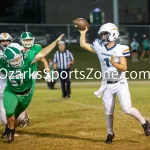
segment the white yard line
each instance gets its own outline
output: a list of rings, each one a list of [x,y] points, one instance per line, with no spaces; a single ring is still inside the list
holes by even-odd
[[[48,99],[53,101],[57,100],[58,101],[62,101],[76,105],[86,107],[95,109],[104,110],[104,108],[99,106],[90,105],[77,102],[76,102],[69,100],[64,100],[57,98],[48,98]],[[91,84],[96,85],[100,85],[100,81],[88,82],[89,81],[85,82],[77,82],[75,81],[70,84],[75,85],[93,85]],[[129,84],[150,84],[150,81],[128,81]],[[36,83],[36,86],[46,86],[48,85],[44,82],[42,83]],[[139,130],[131,130],[131,131],[139,134],[144,133]],[[121,114],[126,114],[122,111],[116,110],[114,111],[117,112]],[[150,121],[150,118],[145,116],[144,117],[145,119]],[[56,83],[56,85],[59,84],[61,83]]]
[[[92,109],[97,109],[104,110],[104,108],[99,106],[90,105],[77,102],[76,102],[69,100],[64,100],[57,98],[49,98],[47,99],[54,101],[52,100],[63,101],[69,103],[70,103],[81,106],[85,107],[94,108]],[[114,111],[117,112],[121,114],[126,114],[122,111],[116,110]],[[144,118],[150,121],[150,118],[146,116],[144,116]]]
[[[71,103],[72,104],[81,106],[90,108],[104,110],[104,108],[99,106],[95,106],[86,104],[75,102],[68,100],[64,100],[65,101],[63,102]],[[131,131],[139,134],[144,133],[139,130],[131,130]],[[57,98],[53,99],[54,98],[49,98],[47,99],[51,100],[64,101],[61,99]],[[114,111],[117,112],[121,114],[126,114],[122,111],[116,110]],[[150,121],[150,118],[145,116],[143,116],[145,119]]]

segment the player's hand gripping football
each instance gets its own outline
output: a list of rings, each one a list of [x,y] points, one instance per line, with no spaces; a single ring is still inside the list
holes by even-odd
[[[82,34],[87,34],[85,33],[89,30],[87,26],[86,26],[85,30],[80,30],[78,29],[81,35]]]

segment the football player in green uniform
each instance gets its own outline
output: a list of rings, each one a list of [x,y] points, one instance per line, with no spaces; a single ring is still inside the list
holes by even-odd
[[[25,32],[21,34],[20,39],[20,40],[22,47],[23,47],[25,48],[21,51],[24,52],[28,51],[30,50],[35,52],[36,55],[38,53],[42,50],[42,46],[39,44],[34,44],[35,37],[33,37],[33,35],[29,32]],[[44,67],[46,70],[47,74],[51,73],[50,72],[49,66],[47,61],[46,58],[42,58],[41,60],[43,63]],[[34,66],[33,65],[35,71],[37,71],[37,63],[35,63]],[[48,79],[48,75],[46,79],[45,77],[45,80],[48,81],[49,77]]]
[[[35,38],[36,37],[33,37],[32,33],[28,32],[23,32],[20,37],[20,42],[22,47],[24,47],[24,49],[22,49],[22,51],[23,53],[28,51],[30,50],[35,52],[35,54],[39,53],[42,49],[42,46],[39,44],[34,44]],[[48,63],[46,59],[47,58],[42,58],[41,60],[44,66],[45,70],[47,73],[47,75],[45,77],[45,81],[48,82],[52,79],[50,77],[49,75],[50,71]],[[25,115],[24,118],[25,118],[24,121],[21,121],[21,126],[24,127],[29,124],[29,118],[26,112],[27,111],[23,112],[23,115]],[[35,64],[32,66],[34,71],[36,72],[37,70],[37,63],[33,63]],[[35,79],[34,81],[36,81]]]
[[[42,49],[41,45],[37,44],[34,44],[34,39],[33,35],[29,32],[26,32],[22,33],[20,37],[20,41],[22,45],[22,50],[21,50],[23,53],[29,50],[31,50],[35,52],[35,54],[39,53]],[[1,49],[5,50],[4,49],[12,42],[12,37],[7,33],[1,33],[0,39],[0,43]],[[23,128],[27,126],[29,123],[29,118],[26,111],[25,111],[23,112],[22,112],[18,119],[18,122],[16,122],[16,126],[20,126],[19,125]],[[46,69],[47,75],[45,77],[45,81],[48,82],[52,79],[50,77],[49,75],[50,71],[48,63],[46,59],[44,58],[41,59],[41,60],[43,64],[45,69]],[[0,109],[1,114],[0,112],[0,115],[3,117],[0,117],[3,123],[6,125],[6,119],[5,110],[3,109],[3,105],[0,105],[1,106]],[[34,70],[37,71],[37,64],[36,62],[33,66]],[[1,111],[2,109],[4,111]],[[3,137],[5,134],[4,132],[4,134]]]
[[[18,48],[18,47],[13,46],[9,46],[5,49],[4,54],[6,60],[5,61],[1,59],[0,67],[3,68],[7,75],[7,85],[4,92],[4,97],[3,102],[4,100],[4,106],[6,113],[8,125],[9,126],[5,129],[7,133],[8,142],[11,143],[14,141],[15,126],[15,122],[18,117],[28,106],[30,102],[33,95],[35,82],[32,78],[32,75],[34,71],[34,67],[33,66],[37,61],[42,59],[43,58],[52,51],[52,50],[62,38],[64,36],[62,33],[62,35],[58,37],[55,41],[46,47],[41,50],[38,54],[35,54],[35,52],[30,50],[22,54]]]
[[[1,71],[0,74],[0,119],[3,124],[7,126],[7,122],[5,110],[3,104],[3,93],[6,86],[6,79],[3,79],[4,74]],[[11,35],[8,33],[4,32],[0,34],[0,55],[3,55],[4,51],[5,50],[7,46],[11,44],[11,46],[14,44],[16,45],[17,43],[12,43],[13,39]],[[17,119],[18,121],[16,122],[16,126],[21,125],[19,126],[24,127],[29,123],[28,120],[29,122],[28,116],[26,112],[25,110],[24,113],[23,111]],[[1,138],[5,138],[5,133],[3,133],[3,137]],[[19,47],[19,44],[18,45]]]

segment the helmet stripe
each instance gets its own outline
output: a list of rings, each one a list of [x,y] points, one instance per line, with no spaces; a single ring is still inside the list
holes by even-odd
[[[26,31],[27,37],[29,37],[29,33],[27,32]]]
[[[13,48],[12,50],[9,46],[7,49],[9,49],[14,55],[15,57],[16,55],[16,54],[13,50]]]
[[[7,33],[3,33],[3,37],[6,38],[7,38]]]

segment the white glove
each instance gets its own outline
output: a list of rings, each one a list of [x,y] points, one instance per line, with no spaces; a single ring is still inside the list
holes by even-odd
[[[46,82],[51,82],[52,79],[51,78],[50,74],[47,74],[44,78]]]

